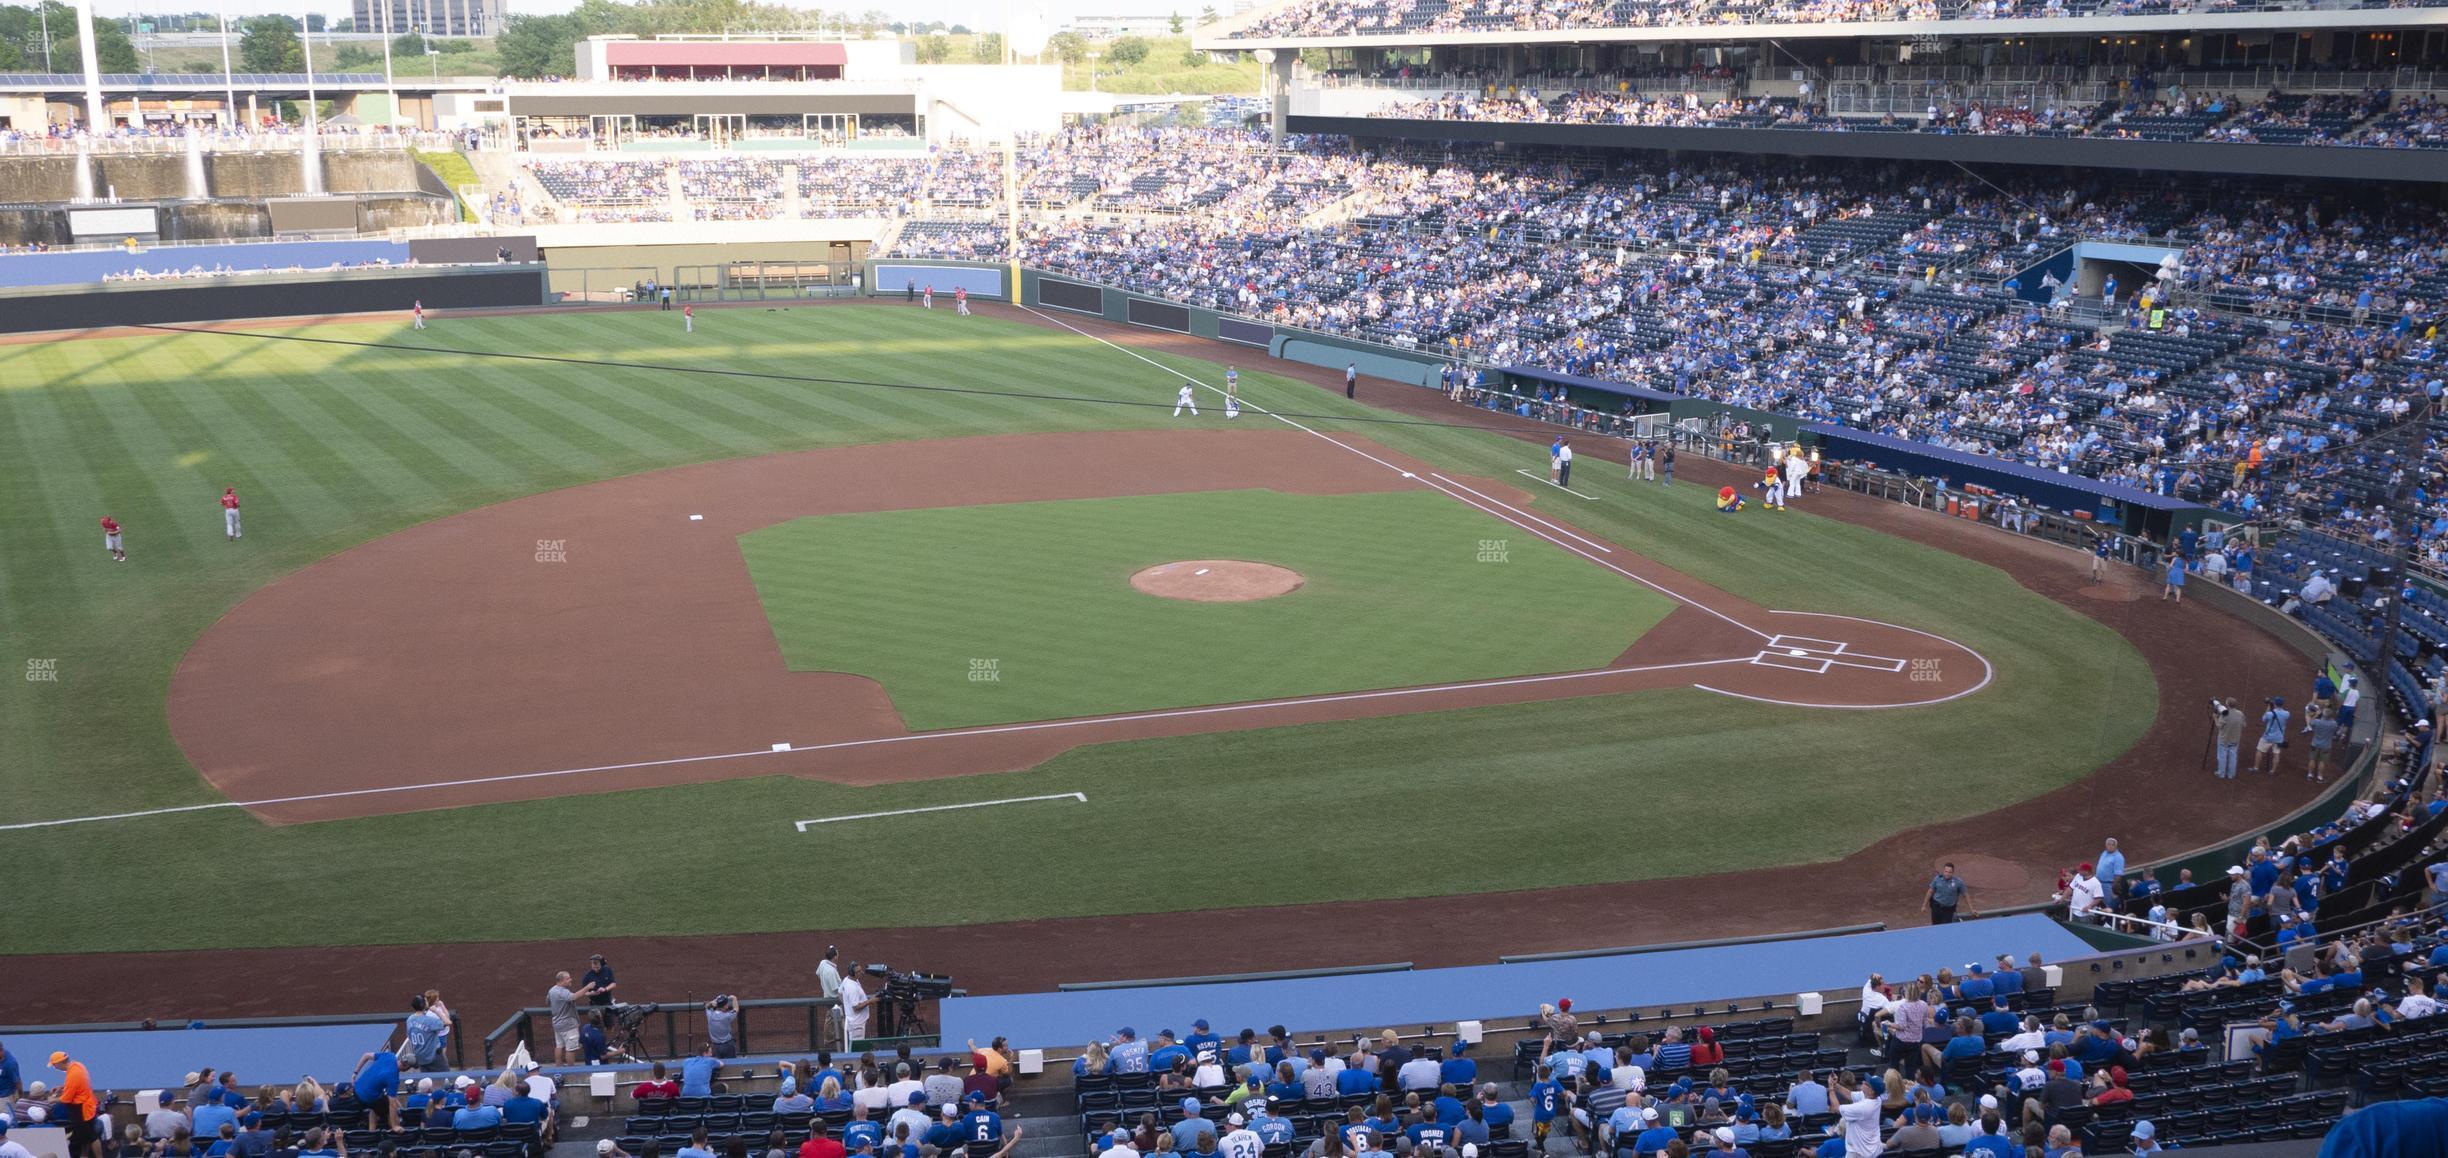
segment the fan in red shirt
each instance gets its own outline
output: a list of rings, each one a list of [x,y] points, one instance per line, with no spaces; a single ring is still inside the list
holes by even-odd
[[[655,1062],[652,1069],[653,1080],[640,1083],[633,1088],[632,1095],[637,1101],[668,1100],[679,1098],[681,1090],[680,1083],[668,1076],[668,1070],[663,1062]]]
[[[829,1136],[826,1121],[820,1117],[813,1120],[811,1137],[798,1150],[798,1158],[846,1158],[846,1151],[841,1142]]]

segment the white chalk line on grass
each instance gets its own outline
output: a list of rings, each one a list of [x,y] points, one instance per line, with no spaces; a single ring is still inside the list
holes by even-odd
[[[1597,496],[1586,494],[1572,489],[1550,479],[1540,479],[1535,473],[1523,468],[1517,468],[1516,473],[1558,489],[1585,499],[1595,501]]]
[[[1451,478],[1432,472],[1432,476],[1440,481],[1548,527],[1604,554],[1612,554],[1612,548],[1579,535],[1561,525],[1487,495]]]
[[[1763,639],[1772,635],[1610,562],[1495,507],[1480,502],[1428,479],[1423,479],[1393,463],[1264,407],[1250,404],[1243,408],[1262,414],[1436,490],[1459,501],[1658,592],[1679,603],[1689,606]],[[1224,393],[1219,388],[1122,345],[1030,307],[1020,307],[1056,325],[1218,394]]]
[[[794,822],[797,831],[803,833],[813,826],[836,823],[1015,804],[1065,800],[1075,800],[1084,804],[1088,798],[1080,792],[1054,794],[962,803],[801,820]]]
[[[377,795],[429,791],[759,757],[770,757],[911,743],[1241,713],[1293,707],[1367,701],[1593,679],[1654,671],[1749,663],[1749,655],[1697,661],[1620,667],[1248,702],[913,733],[746,751],[561,769],[533,771],[239,801],[225,801],[101,815],[0,824],[0,831],[13,831],[233,808],[252,808]]]

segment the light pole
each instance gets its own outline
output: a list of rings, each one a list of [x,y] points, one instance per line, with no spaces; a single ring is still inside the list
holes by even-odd
[[[88,136],[98,136],[108,131],[107,113],[101,90],[91,0],[79,0],[76,6],[82,67],[84,73]]]
[[[397,129],[400,119],[392,56],[391,11],[389,0],[376,0],[381,14],[379,21],[382,44],[386,93],[390,104],[390,123],[393,129]]]
[[[229,20],[226,0],[222,1],[219,13],[220,46],[223,64],[225,91],[225,112],[228,119],[235,121],[236,113],[231,54]]]
[[[52,59],[51,40],[48,32],[47,15],[50,0],[37,0],[38,11],[40,15],[44,55],[44,66],[46,73],[54,71]]]
[[[432,42],[429,37],[425,42],[425,50],[431,64],[434,79],[438,82],[438,61],[440,54],[439,50],[433,46]]]

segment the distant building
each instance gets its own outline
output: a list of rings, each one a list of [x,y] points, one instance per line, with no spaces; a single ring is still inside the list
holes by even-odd
[[[1171,36],[1172,17],[1167,16],[1084,16],[1074,19],[1065,29],[1090,40],[1106,40],[1124,36]],[[1182,16],[1185,34],[1195,21],[1195,7]]]
[[[387,33],[395,37],[417,31],[440,37],[474,37],[491,36],[497,33],[496,0],[353,0],[353,27],[360,33]]]

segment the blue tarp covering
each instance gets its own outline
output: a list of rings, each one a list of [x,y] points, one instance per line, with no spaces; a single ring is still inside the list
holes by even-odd
[[[2051,962],[2092,955],[2093,949],[2056,922],[2034,913],[1953,924],[1803,940],[1552,961],[1295,979],[958,998],[942,1002],[940,1024],[944,1042],[987,1041],[1000,1033],[1022,1048],[1069,1047],[1106,1039],[1126,1025],[1146,1040],[1167,1027],[1182,1035],[1202,1016],[1222,1034],[1280,1023],[1302,1031],[1410,1027],[1466,1019],[1527,1019],[1539,1003],[1567,995],[1585,1009],[1656,1007],[1774,996],[1787,1001],[1799,991],[1851,994],[1873,970],[1897,977],[2039,951]]]
[[[328,268],[336,263],[371,264],[385,261],[400,267],[411,261],[408,243],[383,240],[337,240],[182,246],[142,249],[133,254],[121,249],[25,253],[0,256],[0,286],[37,286],[99,283],[108,275],[118,275],[141,269],[150,272],[221,268],[248,271],[300,268],[310,271]]]
[[[1920,475],[1944,477],[1955,485],[1976,484],[2030,499],[2044,506],[2073,510],[2097,510],[2102,500],[2152,511],[2171,512],[2199,509],[2199,504],[2147,492],[2128,486],[2046,469],[1999,458],[1952,450],[1921,442],[1824,423],[1804,424],[1833,457],[1867,462]]]
[[[11,1034],[1,1045],[19,1059],[25,1079],[56,1083],[57,1075],[42,1066],[53,1050],[63,1050],[87,1066],[96,1088],[119,1090],[154,1089],[177,1085],[186,1074],[207,1065],[236,1073],[249,1090],[258,1084],[287,1084],[308,1073],[328,1084],[352,1074],[363,1054],[384,1044],[397,1024],[388,1022],[296,1027],[173,1029]]]
[[[1499,366],[1500,372],[1519,379],[1589,390],[1661,403],[1670,403],[1683,399],[1683,396],[1619,382],[1563,373],[1526,366]]]

